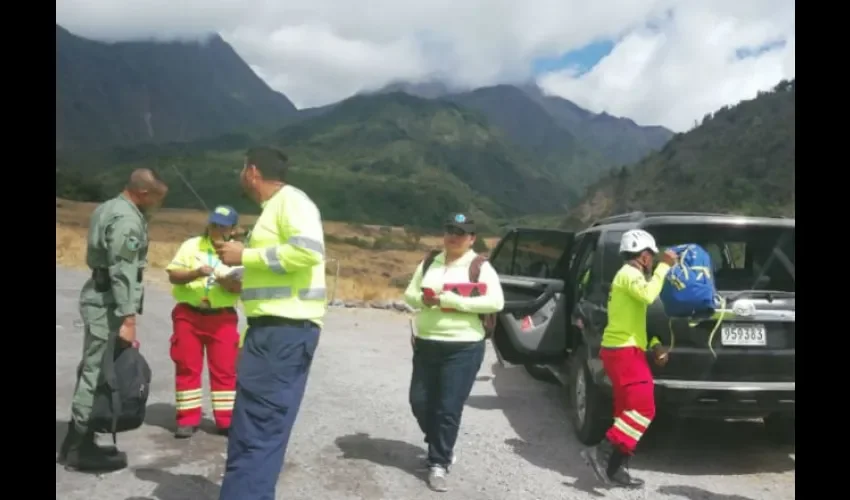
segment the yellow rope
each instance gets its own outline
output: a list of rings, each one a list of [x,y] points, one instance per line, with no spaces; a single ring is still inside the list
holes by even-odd
[[[726,309],[726,304],[725,299],[721,297],[720,300],[721,311],[719,316],[709,336],[708,343],[709,348],[715,358],[717,357],[712,345],[714,336],[719,328],[721,323],[725,317]]]
[[[718,358],[713,348],[713,339],[725,316],[726,312],[726,303],[724,298],[720,296],[720,312],[716,322],[712,330],[709,335],[708,342],[708,347],[714,357],[714,358]],[[670,343],[669,352],[672,352],[675,345],[675,335],[673,327],[673,318],[668,319],[668,327],[670,334]],[[689,327],[693,328],[698,325],[698,321],[689,321],[688,323]]]

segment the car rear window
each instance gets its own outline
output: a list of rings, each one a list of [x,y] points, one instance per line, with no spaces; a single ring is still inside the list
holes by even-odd
[[[702,225],[667,225],[644,228],[655,237],[660,248],[687,243],[695,243],[704,247],[711,256],[716,284],[719,290],[731,291],[755,289],[795,292],[795,228],[742,225],[704,224]]]
[[[519,233],[516,248],[513,270],[512,274],[542,278],[552,278],[559,261],[563,258],[565,252],[569,247],[573,237],[570,233],[564,233],[552,231],[525,231]]]

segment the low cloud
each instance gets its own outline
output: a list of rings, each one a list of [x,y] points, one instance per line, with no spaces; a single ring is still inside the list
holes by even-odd
[[[699,0],[601,0],[591,3],[574,0],[427,0],[373,0],[367,3],[351,0],[186,0],[179,2],[156,0],[64,0],[56,5],[56,22],[78,35],[103,40],[156,39],[160,40],[195,39],[216,31],[273,87],[283,92],[300,107],[323,105],[399,79],[418,81],[439,77],[457,86],[476,86],[529,79],[534,59],[559,55],[599,40],[616,39],[614,51],[589,72],[581,74],[570,68],[539,76],[539,82],[547,91],[569,99],[593,111],[629,117],[642,124],[659,124],[684,131],[705,114],[725,104],[734,104],[795,75],[794,2],[790,0]],[[739,60],[742,48],[754,55]],[[773,49],[759,53],[759,49],[771,44]]]

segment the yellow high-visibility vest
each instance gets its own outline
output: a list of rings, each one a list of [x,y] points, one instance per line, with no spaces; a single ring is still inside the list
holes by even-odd
[[[661,342],[657,337],[647,338],[647,314],[648,308],[659,296],[667,273],[671,267],[663,262],[657,265],[651,278],[647,280],[643,273],[629,264],[624,264],[615,275],[612,283],[608,301],[608,320],[604,330],[601,345],[607,348],[636,347],[642,350],[653,347]]]
[[[183,303],[193,306],[200,306],[202,301],[206,298],[212,308],[234,307],[239,299],[239,294],[226,291],[211,277],[201,277],[193,281],[185,284],[172,286],[172,295],[178,303]],[[221,263],[217,256],[210,240],[206,237],[200,236],[188,239],[181,245],[171,263],[167,266],[165,270],[193,270],[205,265],[218,269],[230,269],[229,267]]]
[[[287,184],[262,205],[263,209],[252,231],[242,258],[244,269],[241,297],[246,317],[270,316],[309,320],[321,326],[327,309],[325,274],[323,228],[319,209],[305,193]]]

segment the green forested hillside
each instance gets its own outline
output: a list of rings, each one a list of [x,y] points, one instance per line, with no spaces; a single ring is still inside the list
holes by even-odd
[[[586,141],[579,141],[571,132],[560,126],[548,112],[518,87],[507,85],[499,85],[477,89],[473,91],[445,96],[443,99],[479,112],[486,117],[488,122],[501,131],[514,143],[537,157],[543,168],[578,191],[582,190],[589,184],[597,180],[611,168],[612,161],[586,145]]]
[[[587,180],[596,180],[612,167],[635,163],[650,153],[658,150],[672,137],[673,132],[661,126],[640,126],[627,117],[616,117],[605,113],[595,114],[564,98],[547,94],[535,83],[523,85],[495,85],[462,92],[450,89],[439,81],[420,83],[396,82],[383,88],[379,92],[402,91],[419,97],[449,100],[479,111],[516,143],[550,158],[560,157],[556,161],[566,167],[573,182],[583,188]]]
[[[731,107],[725,107],[705,117],[700,125],[687,133],[675,135],[659,152],[652,154],[633,167],[619,169],[591,187],[580,202],[562,223],[563,227],[578,227],[609,214],[635,210],[666,210],[703,211],[760,215],[795,215],[795,80],[781,82],[770,92],[760,93],[756,98]]]
[[[283,95],[270,88],[218,34],[203,42],[183,42],[161,43],[150,41],[107,43],[81,38],[56,25],[56,148],[63,150],[148,142],[184,141],[226,133],[232,130],[274,128],[288,122],[297,112],[293,104]]]
[[[488,124],[482,116],[451,103],[421,99],[401,93],[351,97],[326,114],[284,128],[257,142],[279,146],[290,155],[293,166],[291,182],[306,190],[319,204],[327,219],[386,224],[438,227],[448,211],[463,210],[478,214],[481,220],[494,225],[496,220],[534,213],[562,213],[578,197],[562,182]],[[166,204],[177,207],[197,207],[197,201],[176,175],[179,171],[209,204],[228,202],[251,212],[257,209],[241,199],[237,181],[244,149],[253,142],[247,137],[235,135],[193,143],[128,147],[84,155],[57,154],[57,167],[71,172],[80,171],[103,186],[104,193],[118,190],[130,169],[140,166],[156,166],[173,187]]]
[[[578,141],[587,149],[591,149],[607,160],[609,165],[621,166],[635,163],[651,153],[659,150],[673,136],[673,132],[661,126],[641,125],[626,117],[617,117],[604,113],[595,114],[584,109],[569,100],[546,94],[536,85],[523,86],[523,91],[543,108],[553,119],[557,125],[573,134]]]
[[[56,26],[56,196],[95,202],[118,191],[132,167],[157,167],[171,185],[168,207],[196,207],[200,204],[180,176],[184,176],[209,204],[228,202],[249,213],[258,209],[240,196],[237,179],[245,149],[254,144],[277,144],[293,158],[291,181],[314,196],[328,219],[381,224],[438,227],[447,211],[470,211],[491,228],[508,222],[576,226],[613,212],[636,209],[732,211],[759,214],[794,213],[794,146],[795,82],[782,82],[774,91],[707,116],[700,126],[667,142],[672,132],[662,127],[641,127],[629,119],[588,112],[568,100],[546,95],[536,86],[497,85],[459,93],[438,82],[418,85],[399,83],[372,94],[358,96],[320,108],[297,110],[285,96],[270,89],[218,35],[203,43],[126,42],[110,44],[82,39]]]

